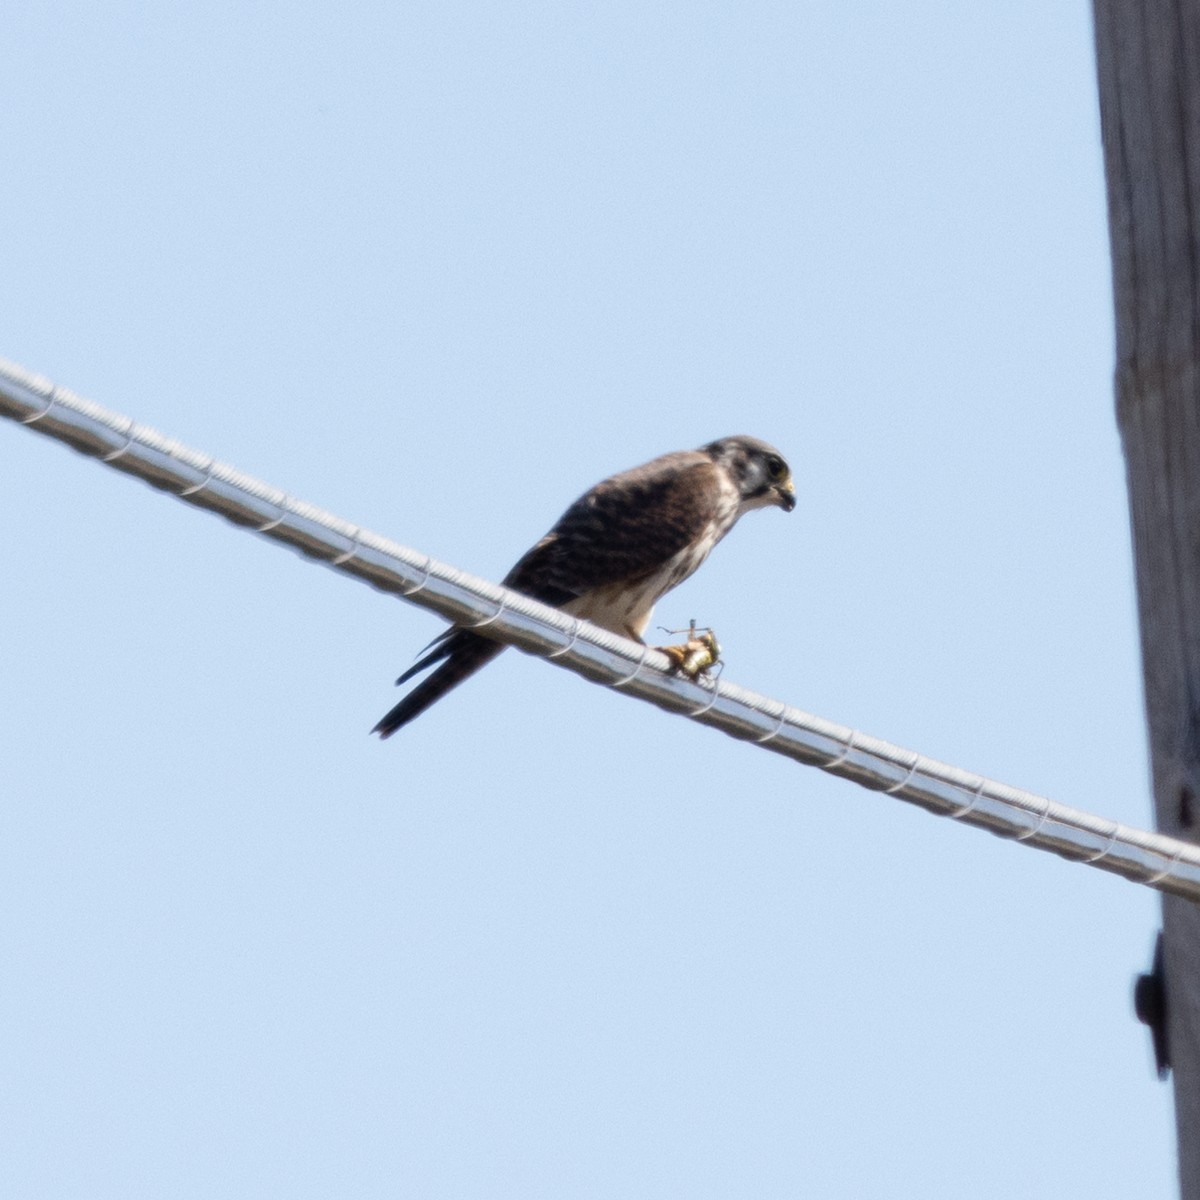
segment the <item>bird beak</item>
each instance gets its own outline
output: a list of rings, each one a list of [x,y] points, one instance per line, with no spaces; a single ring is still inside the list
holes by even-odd
[[[786,512],[790,512],[796,507],[796,499],[794,483],[790,477],[776,485],[775,489],[777,493],[779,506]]]

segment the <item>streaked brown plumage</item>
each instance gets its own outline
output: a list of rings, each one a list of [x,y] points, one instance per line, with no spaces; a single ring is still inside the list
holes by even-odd
[[[601,482],[574,502],[547,535],[520,559],[503,581],[506,587],[589,620],[613,632],[641,641],[657,599],[692,574],[745,511],[772,505],[791,511],[795,504],[794,486],[786,463],[776,449],[757,439],[740,436],[720,439],[700,449],[668,454]],[[396,681],[401,684],[440,661],[442,665],[391,709],[372,730],[385,739],[501,652],[503,645],[466,629],[452,627],[439,637],[428,652]]]

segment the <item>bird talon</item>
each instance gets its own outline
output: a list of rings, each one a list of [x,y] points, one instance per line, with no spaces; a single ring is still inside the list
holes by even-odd
[[[712,628],[698,629],[693,620],[688,631],[688,639],[685,643],[656,647],[671,660],[671,674],[681,673],[693,680],[706,673],[720,661],[721,649]]]

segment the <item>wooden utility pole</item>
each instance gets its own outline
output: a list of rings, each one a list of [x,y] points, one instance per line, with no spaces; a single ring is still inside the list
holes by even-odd
[[[1094,0],[1100,104],[1106,172],[1116,317],[1116,405],[1127,467],[1156,820],[1160,831],[1200,843],[1200,0]],[[1163,913],[1167,1053],[1174,1078],[1181,1192],[1184,1200],[1200,1200],[1200,904],[1165,895]]]

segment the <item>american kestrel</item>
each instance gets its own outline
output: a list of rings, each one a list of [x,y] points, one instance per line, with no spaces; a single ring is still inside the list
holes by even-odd
[[[697,450],[671,453],[602,481],[578,499],[540,541],[524,555],[503,580],[504,586],[641,643],[657,599],[689,577],[745,512],[773,505],[790,512],[796,504],[792,477],[785,459],[769,444],[745,435],[717,439]],[[454,625],[436,639],[432,649],[396,680],[398,685],[437,663],[441,665],[394,706],[371,731],[387,738],[500,653],[504,644]]]

